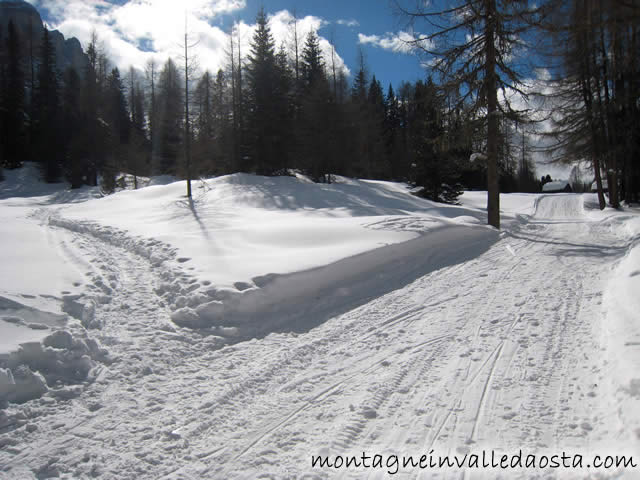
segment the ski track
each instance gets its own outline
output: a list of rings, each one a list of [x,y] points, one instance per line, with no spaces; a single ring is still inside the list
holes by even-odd
[[[115,359],[79,397],[54,404],[36,401],[22,407],[22,415],[39,428],[32,432],[22,428],[0,433],[0,478],[116,478],[120,479],[279,478],[384,478],[384,471],[311,469],[311,455],[367,454],[463,454],[484,447],[502,450],[583,447],[607,437],[602,404],[598,402],[602,381],[599,336],[602,291],[608,270],[623,254],[626,244],[605,226],[582,217],[550,220],[535,217],[513,228],[487,252],[471,261],[434,271],[405,286],[335,318],[305,334],[281,333],[220,348],[218,340],[171,324],[169,308],[154,291],[159,280],[150,260],[81,232],[49,227],[52,241],[77,264],[86,266],[89,288],[96,293],[96,318],[101,328],[91,331]],[[399,471],[399,478],[477,478],[482,473],[453,471]]]

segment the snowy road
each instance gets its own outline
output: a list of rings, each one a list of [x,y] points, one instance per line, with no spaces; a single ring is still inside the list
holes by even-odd
[[[216,339],[171,325],[169,310],[154,291],[158,273],[149,260],[81,233],[51,227],[51,234],[93,265],[92,283],[104,286],[105,301],[96,305],[94,336],[109,350],[114,360],[80,396],[63,403],[36,402],[17,408],[28,423],[38,427],[11,430],[0,435],[0,478],[116,478],[120,479],[333,478],[388,478],[387,469],[312,469],[311,455],[421,455],[434,450],[436,455],[475,453],[484,448],[505,452],[571,451],[585,455],[603,446],[610,446],[620,427],[606,403],[606,363],[602,297],[610,269],[627,253],[629,243],[609,221],[594,221],[583,213],[581,196],[541,197],[535,215],[509,228],[490,249],[471,260],[439,269],[305,332],[273,334],[220,349]],[[399,469],[396,478],[484,478],[481,471],[439,470]],[[510,471],[505,478],[542,478],[572,476],[586,478],[583,471]]]

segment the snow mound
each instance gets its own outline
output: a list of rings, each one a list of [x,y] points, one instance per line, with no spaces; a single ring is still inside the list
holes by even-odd
[[[540,196],[539,194],[519,193],[512,193],[508,194],[502,193],[500,196],[500,203],[501,223],[507,226],[515,219],[521,221],[529,217],[534,214],[537,202]],[[482,216],[474,215],[473,216],[480,219],[481,223],[486,223],[487,195],[487,191],[465,191],[459,198],[460,203],[466,208],[482,212]]]
[[[36,342],[42,340],[50,333],[51,329],[61,328],[66,325],[66,315],[60,315],[40,310],[14,301],[0,296],[0,358],[4,355],[10,353],[18,348],[20,344],[27,342]]]
[[[185,181],[168,182],[133,191],[125,191],[97,200],[67,207],[48,217],[50,225],[90,236],[148,259],[154,269],[154,291],[172,311],[172,321],[180,327],[205,329],[217,336],[236,339],[265,334],[280,329],[304,329],[317,324],[331,312],[337,312],[363,301],[375,292],[383,293],[404,284],[420,272],[462,261],[498,239],[494,231],[476,224],[484,221],[482,212],[464,207],[438,204],[411,195],[408,186],[399,183],[339,178],[333,184],[315,184],[296,177],[264,177],[243,173],[193,183],[194,199],[185,199]],[[71,303],[77,319],[91,312],[91,306]],[[92,328],[90,318],[82,321],[86,328]],[[410,275],[403,275],[409,266]],[[156,178],[152,183],[164,183]]]
[[[0,408],[9,403],[22,403],[40,397],[55,386],[81,383],[90,379],[90,372],[96,368],[100,362],[109,362],[108,352],[99,346],[97,342],[87,336],[83,328],[69,325],[68,316],[42,311],[0,296]],[[68,329],[73,328],[74,334]]]
[[[84,382],[92,378],[91,372],[99,366],[98,362],[109,362],[109,357],[107,351],[99,346],[97,342],[87,337],[74,336],[71,332],[64,330],[58,330],[48,335],[40,342],[29,342],[21,344],[18,349],[0,357],[0,406],[8,402],[15,403],[22,403],[39,397],[54,387],[53,393],[63,385],[76,384]]]
[[[325,266],[284,275],[272,274],[252,279],[255,287],[238,292],[212,289],[209,293],[213,299],[194,308],[184,307],[175,311],[172,316],[174,323],[187,328],[205,328],[222,337],[247,337],[260,336],[276,331],[307,331],[327,319],[366,301],[403,286],[433,270],[466,261],[479,255],[498,239],[497,231],[484,227],[445,226],[414,239],[403,243],[390,245],[344,259]]]
[[[540,196],[537,202],[534,217],[537,220],[570,220],[585,217],[584,204],[582,195],[576,194],[556,194],[550,195]]]
[[[611,404],[616,407],[612,410],[617,412],[618,429],[625,442],[636,447],[636,452],[640,444],[640,412],[637,407],[640,399],[640,325],[638,321],[638,313],[640,309],[640,254],[640,215],[625,214],[617,216],[618,222],[622,224],[622,233],[632,247],[613,272],[603,299],[606,316],[606,327],[607,353],[609,368],[608,378],[610,390]]]
[[[101,197],[100,188],[85,186],[72,190],[67,182],[51,183],[42,182],[42,176],[38,164],[34,162],[25,162],[21,168],[10,170],[2,170],[6,180],[0,182],[0,200],[17,199],[30,199],[31,204],[44,205],[77,203]]]
[[[0,408],[8,402],[15,403],[23,403],[38,398],[47,392],[48,388],[42,375],[31,370],[28,366],[21,365],[13,370],[0,368]]]

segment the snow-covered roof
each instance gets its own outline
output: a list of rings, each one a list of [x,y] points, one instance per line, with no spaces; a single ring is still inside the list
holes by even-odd
[[[569,184],[569,182],[567,181],[554,181],[546,183],[543,186],[543,192],[554,191],[561,191],[565,189]]]

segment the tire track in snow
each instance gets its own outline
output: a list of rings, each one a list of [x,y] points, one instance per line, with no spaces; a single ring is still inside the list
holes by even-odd
[[[411,361],[405,361],[401,369],[394,374],[390,381],[385,381],[383,387],[376,389],[365,399],[360,401],[362,408],[355,413],[356,417],[344,426],[334,442],[335,451],[346,453],[364,433],[365,428],[370,421],[374,422],[379,417],[383,419],[393,417],[394,409],[390,407],[383,411],[383,407],[392,400],[393,395],[402,395],[408,391],[410,386],[415,384],[429,368],[435,359],[441,354],[447,340],[451,339],[451,335],[444,335],[400,350],[396,353],[404,353],[403,350],[411,350],[413,354],[420,353],[422,364],[417,373],[415,363]],[[432,350],[423,356],[423,349],[428,346],[435,346]]]

